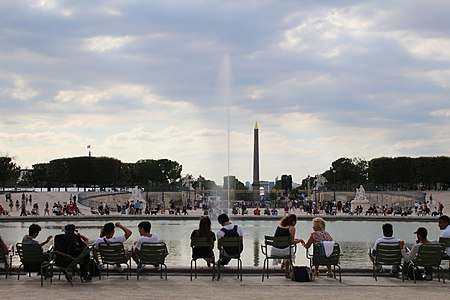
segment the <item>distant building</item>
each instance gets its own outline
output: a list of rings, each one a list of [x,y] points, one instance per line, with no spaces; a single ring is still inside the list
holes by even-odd
[[[252,189],[252,187],[250,181],[246,181],[245,185],[247,188],[247,189],[251,191]]]
[[[275,185],[275,182],[271,181],[268,183],[268,188],[269,194],[271,192]]]
[[[236,177],[231,175],[229,177],[229,185],[230,185],[229,188],[231,190],[236,190]],[[228,186],[228,176],[224,176],[224,180],[223,187],[224,187]]]

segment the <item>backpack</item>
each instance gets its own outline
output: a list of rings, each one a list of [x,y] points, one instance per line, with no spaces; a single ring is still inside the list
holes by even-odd
[[[419,268],[416,266],[412,264],[411,263],[408,267],[408,271],[407,276],[410,280],[414,280],[414,272],[415,274],[415,280],[424,280],[423,275]]]
[[[242,252],[243,248],[243,244],[241,240],[240,250],[239,247],[230,247],[224,248],[224,249],[228,255],[234,256],[238,255]],[[224,237],[239,237],[239,234],[237,230],[238,226],[236,225],[234,225],[233,229],[229,230],[222,228],[221,229],[224,233]]]
[[[309,268],[305,266],[293,266],[291,274],[291,280],[297,282],[307,282],[311,281],[311,273],[310,268]]]

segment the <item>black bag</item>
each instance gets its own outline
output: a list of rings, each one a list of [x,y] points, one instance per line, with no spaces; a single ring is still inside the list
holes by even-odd
[[[311,281],[311,272],[309,268],[305,266],[293,266],[291,274],[291,279],[292,281],[301,282],[307,282]]]
[[[236,256],[240,254],[242,252],[243,248],[243,244],[241,241],[240,250],[239,247],[228,247],[224,248],[225,252],[230,255],[232,256]],[[237,230],[237,225],[234,225],[233,229],[229,230],[222,228],[221,229],[224,233],[224,237],[239,237],[239,234]]]
[[[98,277],[100,273],[99,267],[94,259],[90,259],[89,262],[89,267],[90,275],[93,277]]]
[[[423,275],[419,268],[418,267],[413,265],[414,264],[410,264],[408,267],[408,271],[407,276],[410,280],[414,280],[414,274],[415,276],[415,280],[424,280]]]

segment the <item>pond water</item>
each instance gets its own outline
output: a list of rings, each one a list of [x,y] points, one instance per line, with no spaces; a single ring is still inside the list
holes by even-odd
[[[328,221],[326,229],[341,246],[342,251],[341,266],[349,268],[371,268],[371,263],[366,251],[377,238],[382,235],[381,227],[384,222],[372,221]],[[160,239],[166,243],[170,253],[167,259],[167,266],[184,267],[189,267],[191,256],[191,250],[189,244],[189,238],[192,231],[198,227],[198,221],[192,220],[151,220],[153,232],[159,235]],[[244,248],[242,259],[244,267],[261,267],[264,259],[260,246],[264,241],[264,235],[273,235],[278,222],[274,220],[255,221],[251,220],[241,220],[234,222],[244,229]],[[429,230],[429,240],[439,239],[440,231],[436,223],[405,222],[392,222],[394,226],[394,235],[404,240],[406,244],[414,244],[416,237],[413,232],[421,225]],[[0,234],[8,244],[14,244],[21,241],[22,237],[27,233],[30,222],[2,222],[0,226]],[[104,221],[79,221],[74,222],[81,233],[93,241],[97,238]],[[62,234],[62,228],[66,223],[62,221],[42,222],[38,223],[43,229],[36,240],[43,241],[49,235]],[[307,240],[312,230],[310,221],[299,221],[296,226],[296,237]],[[130,247],[139,236],[137,225],[141,220],[126,221],[121,222],[134,232],[126,244]],[[299,244],[296,261],[296,265],[307,264],[305,249]],[[213,221],[213,231],[215,232],[220,229],[220,225]],[[19,265],[18,257],[15,257],[14,265]],[[121,234],[121,230],[117,229],[116,234]]]

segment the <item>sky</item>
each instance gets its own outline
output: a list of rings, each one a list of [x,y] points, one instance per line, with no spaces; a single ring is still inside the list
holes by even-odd
[[[252,181],[253,129],[258,121],[260,149],[260,179],[271,181],[283,174],[292,174],[295,183],[310,175],[320,174],[330,168],[332,162],[342,157],[370,159],[380,157],[449,155],[450,143],[450,2],[445,0],[308,1],[280,0],[181,0],[177,1],[113,0],[96,1],[84,0],[2,0],[0,4],[0,156],[9,155],[23,168],[54,159],[89,155],[114,157],[124,162],[165,158],[177,161],[183,166],[182,174],[200,175],[223,185],[223,176],[234,175],[242,182]]]

